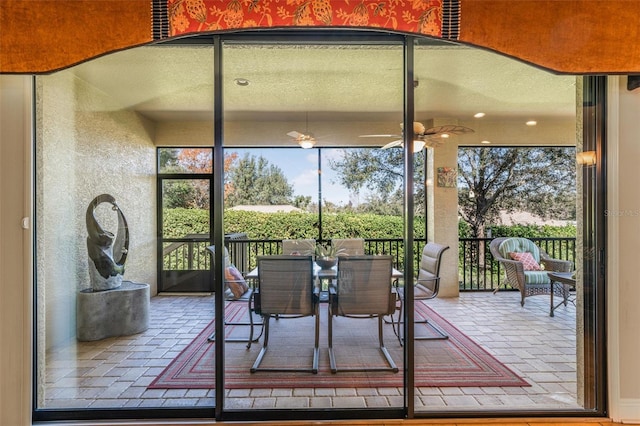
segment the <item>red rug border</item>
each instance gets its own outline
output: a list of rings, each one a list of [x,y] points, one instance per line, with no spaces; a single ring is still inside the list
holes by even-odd
[[[496,372],[496,377],[485,376],[474,380],[463,379],[464,383],[458,380],[450,383],[441,379],[429,380],[435,383],[421,385],[417,373],[414,382],[416,387],[531,387],[529,383],[472,339],[424,303],[420,303],[416,305],[416,310],[432,319],[449,335],[453,331],[469,341],[474,347],[473,355],[492,368],[485,370]],[[341,376],[343,381],[346,373],[331,374],[329,370],[321,370],[317,375],[301,374],[309,378],[310,385],[289,384],[269,382],[270,378],[263,376],[264,382],[258,384],[255,376],[246,371],[247,380],[227,379],[225,385],[227,389],[291,388],[327,388],[344,387],[336,383]],[[172,385],[163,383],[167,380],[164,376],[174,369],[173,377],[184,368],[187,364],[175,369],[174,364],[187,352],[197,353],[213,330],[214,320],[212,320],[163,370],[146,388],[151,389],[214,389],[214,379],[209,380],[205,383],[196,383],[192,382],[187,386],[183,384],[184,379],[180,379],[180,383]],[[352,383],[348,387],[356,388],[399,387],[403,384],[402,372],[395,374],[386,374],[374,373],[366,377],[358,377],[352,380],[371,383],[357,386]],[[227,314],[231,308],[234,316],[244,308],[244,304],[234,303],[234,307],[227,307]],[[453,371],[448,371],[447,375],[449,379],[457,377]],[[512,377],[507,378],[497,370],[501,370]],[[460,346],[469,351],[468,347],[461,342]],[[193,344],[202,341],[198,346]],[[464,375],[467,371],[459,372]]]

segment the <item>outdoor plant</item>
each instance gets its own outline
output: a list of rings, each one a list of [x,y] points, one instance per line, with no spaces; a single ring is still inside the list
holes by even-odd
[[[336,248],[335,246],[318,243],[315,249],[315,254],[316,258],[325,259],[333,259],[337,258],[340,254],[344,253],[344,250]]]

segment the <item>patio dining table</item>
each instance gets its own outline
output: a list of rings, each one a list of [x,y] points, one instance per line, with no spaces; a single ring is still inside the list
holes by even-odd
[[[337,265],[329,269],[322,269],[314,262],[313,274],[317,281],[317,285],[321,287],[320,298],[321,302],[328,302],[328,291],[322,289],[322,284],[324,280],[330,282],[333,280],[337,279],[338,275]],[[245,275],[245,279],[255,283],[259,276],[258,266]],[[403,272],[393,268],[391,277],[395,285],[398,279],[404,276]]]

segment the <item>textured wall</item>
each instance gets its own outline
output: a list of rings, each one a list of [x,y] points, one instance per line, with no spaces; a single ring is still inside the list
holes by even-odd
[[[85,215],[86,209],[93,198],[102,193],[108,193],[114,196],[128,221],[131,240],[124,279],[150,284],[154,295],[156,287],[156,257],[155,148],[148,134],[149,123],[134,113],[121,110],[107,95],[88,86],[68,71],[38,78],[37,118],[36,189],[38,298],[40,314],[38,326],[40,337],[46,337],[47,348],[75,337],[75,292],[89,286]],[[117,231],[110,223],[115,214],[109,218],[108,209],[100,223],[113,232]]]

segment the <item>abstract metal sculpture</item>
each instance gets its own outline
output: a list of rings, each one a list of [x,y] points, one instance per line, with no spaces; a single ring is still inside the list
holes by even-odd
[[[93,291],[103,291],[117,288],[121,286],[124,272],[124,265],[127,256],[129,243],[129,233],[127,223],[123,213],[118,206],[114,197],[108,194],[102,194],[93,199],[86,210],[86,224],[88,233],[87,246],[89,258],[90,280]],[[118,226],[117,235],[103,229],[98,223],[94,215],[95,209],[103,202],[112,204],[112,210],[117,212]],[[114,253],[117,258],[114,260]]]

